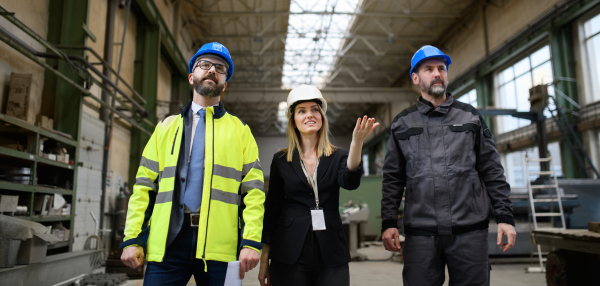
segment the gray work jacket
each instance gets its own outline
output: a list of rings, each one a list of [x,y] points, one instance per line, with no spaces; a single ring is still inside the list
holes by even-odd
[[[436,108],[421,96],[416,104],[402,111],[392,121],[383,170],[383,180],[381,209],[383,230],[397,226],[398,211],[405,187],[404,227],[406,235],[450,235],[477,229],[488,228],[490,215],[492,211],[498,223],[504,222],[514,225],[511,202],[509,198],[510,187],[506,180],[498,152],[490,131],[478,111],[470,105],[455,100],[447,93],[447,99]]]

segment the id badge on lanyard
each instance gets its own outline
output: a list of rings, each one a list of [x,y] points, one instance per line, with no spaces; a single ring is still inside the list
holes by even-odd
[[[312,225],[314,231],[321,230],[326,230],[325,221],[323,210],[324,209],[319,208],[317,209],[311,209]]]
[[[304,172],[309,181],[315,195],[316,207],[313,209],[311,209],[311,214],[313,231],[326,230],[325,220],[324,215],[323,209],[319,207],[319,201],[317,181],[317,176],[318,160],[314,172],[313,176],[310,176],[306,167],[303,161],[300,161]]]

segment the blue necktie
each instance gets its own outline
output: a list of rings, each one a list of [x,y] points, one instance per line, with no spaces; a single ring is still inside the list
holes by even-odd
[[[190,161],[187,177],[187,182],[184,200],[185,205],[193,212],[197,210],[201,205],[204,174],[205,143],[205,120],[206,110],[198,110],[199,118],[194,136]]]

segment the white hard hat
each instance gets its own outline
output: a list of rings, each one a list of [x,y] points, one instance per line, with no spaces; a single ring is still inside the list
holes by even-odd
[[[310,101],[314,99],[317,103],[320,103],[324,115],[327,110],[327,103],[326,101],[317,87],[312,85],[306,85],[304,84],[299,86],[292,89],[289,94],[287,98],[287,106],[285,116],[289,120],[293,111],[290,110],[296,102],[303,101]]]

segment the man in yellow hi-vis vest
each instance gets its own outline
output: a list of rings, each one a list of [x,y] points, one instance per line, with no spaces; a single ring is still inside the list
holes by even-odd
[[[225,110],[220,97],[233,73],[234,67],[228,50],[220,43],[208,43],[201,47],[189,62],[189,82],[193,87],[193,100],[187,103],[178,114],[168,117],[158,124],[144,150],[128,209],[124,241],[120,246],[124,251],[121,259],[130,268],[140,268],[145,257],[148,263],[143,285],[186,285],[193,273],[197,285],[223,285],[228,262],[240,260],[240,277],[257,265],[260,256],[265,196],[263,172],[260,165],[257,146],[248,126],[238,118]]]

